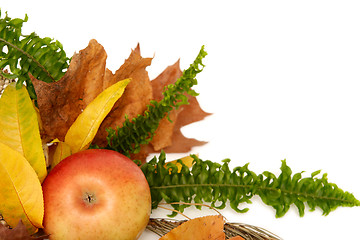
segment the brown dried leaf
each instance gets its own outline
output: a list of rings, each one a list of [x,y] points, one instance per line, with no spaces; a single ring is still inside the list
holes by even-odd
[[[192,138],[188,138],[183,135],[181,131],[182,127],[191,123],[200,121],[210,114],[202,110],[196,98],[187,94],[188,97],[189,105],[183,105],[178,109],[171,112],[169,117],[172,121],[171,123],[166,117],[161,121],[153,139],[151,143],[155,152],[156,152],[162,149],[169,153],[178,153],[190,151],[192,147],[202,145],[206,143]],[[153,89],[154,100],[161,100],[163,96],[161,94],[165,86],[171,84],[175,83],[177,79],[181,77],[182,73],[179,66],[179,60],[176,63],[166,68],[158,77],[151,81]]]
[[[206,144],[207,142],[198,140],[194,138],[188,138],[183,135],[181,131],[182,127],[195,122],[203,120],[207,116],[211,114],[203,111],[198,102],[196,98],[197,97],[189,96],[189,105],[184,105],[181,107],[181,111],[178,116],[174,127],[172,139],[173,144],[165,148],[164,151],[168,153],[176,153],[187,152],[191,150],[195,146],[200,146]]]
[[[94,140],[94,143],[100,146],[105,146],[107,133],[106,128],[110,127],[115,129],[118,125],[120,128],[125,120],[125,115],[127,115],[129,119],[131,119],[144,112],[153,96],[152,90],[146,67],[150,66],[152,58],[145,58],[141,57],[139,44],[131,53],[128,59],[126,59],[123,65],[113,74],[107,69],[104,81],[104,88],[124,79],[129,78],[133,79],[128,85],[123,95],[120,99],[114,106],[112,110],[104,120],[101,125],[97,134]]]
[[[3,240],[41,240],[46,239],[49,237],[47,235],[35,236],[31,236],[28,232],[25,226],[22,222],[23,221],[19,221],[18,225],[15,228],[11,229],[1,224],[0,225],[0,239]]]
[[[168,119],[167,116],[160,121],[158,129],[155,132],[155,134],[151,142],[153,149],[152,151],[159,151],[164,148],[168,146],[172,145],[172,140],[174,128],[178,115],[182,108],[175,110],[171,111],[169,118],[171,119],[171,123]],[[171,66],[167,67],[158,77],[151,81],[151,84],[153,91],[154,100],[159,101],[163,98],[162,92],[163,92],[165,86],[172,84],[179,78],[181,77],[182,73],[179,67],[179,61]]]
[[[164,236],[159,239],[161,240],[177,240],[181,239],[204,240],[225,240],[224,223],[224,218],[220,215],[216,215],[214,216],[208,216],[196,218],[185,222],[173,229]]]
[[[43,129],[42,135],[44,139],[51,140],[57,138],[63,141],[66,133],[71,125],[82,111],[103,89],[103,79],[105,75],[105,67],[107,55],[103,47],[95,40],[91,40],[86,48],[73,56],[69,68],[62,79],[54,83],[47,83],[36,79],[32,77],[32,79],[38,99],[38,103]]]

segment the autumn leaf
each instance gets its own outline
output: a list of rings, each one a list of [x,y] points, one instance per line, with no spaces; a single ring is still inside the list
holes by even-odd
[[[206,144],[206,142],[198,140],[194,138],[188,138],[183,135],[181,131],[181,128],[189,124],[202,120],[210,114],[202,110],[199,103],[196,98],[196,97],[185,94],[188,98],[189,105],[181,105],[178,109],[174,109],[161,120],[150,144],[141,146],[140,152],[136,154],[132,154],[131,157],[145,162],[148,155],[152,153],[158,153],[162,151],[169,153],[181,153],[188,152],[195,146],[200,146]],[[164,98],[162,94],[165,87],[177,81],[180,76],[183,76],[179,66],[180,62],[178,60],[176,63],[168,67],[157,77],[151,81],[151,84],[153,91],[154,100],[158,101]]]
[[[169,117],[171,121],[169,121],[166,116],[161,122],[151,143],[154,149],[149,151],[154,152],[159,152],[162,148],[165,152],[172,153],[189,152],[193,146],[200,146],[206,143],[192,138],[188,138],[183,135],[181,131],[181,128],[186,125],[202,120],[210,114],[202,110],[195,96],[187,95],[189,103],[188,105],[183,105],[178,109],[171,112]],[[151,81],[151,83],[153,90],[154,99],[158,100],[162,99],[162,92],[165,86],[175,83],[178,78],[183,74],[179,67],[180,63],[178,60],[176,63],[168,67],[157,77]]]
[[[131,54],[114,74],[109,70],[107,70],[104,80],[104,86],[108,86],[126,78],[130,78],[132,79],[126,88],[124,93],[120,100],[115,104],[112,110],[104,120],[100,127],[98,132],[94,140],[95,144],[101,147],[106,146],[107,142],[106,138],[107,134],[106,130],[108,127],[115,129],[122,126],[125,120],[125,114],[130,119],[132,119],[145,111],[153,96],[152,89],[146,67],[150,66],[152,59],[150,58],[143,58],[140,51],[140,47],[138,44],[135,49],[131,51]]]
[[[220,215],[216,215],[212,216],[208,216],[195,218],[187,221],[183,223],[169,232],[167,234],[160,238],[160,240],[176,240],[181,239],[204,240],[225,240],[224,225],[224,218]]]
[[[21,89],[17,89],[15,83],[11,83],[4,91],[0,99],[0,142],[15,150],[24,156],[35,170],[41,182],[43,181],[47,173],[46,167],[46,163],[42,146],[42,143],[39,130],[39,125],[36,111],[24,85]]]
[[[51,169],[52,169],[61,161],[72,154],[71,148],[70,147],[67,143],[59,141],[58,139],[57,139],[52,142],[56,145],[54,153],[52,157],[51,164]]]
[[[48,239],[49,236],[47,235],[34,236],[30,235],[22,221],[20,220],[18,224],[12,229],[7,228],[7,227],[0,224],[0,239],[3,240],[43,240]]]
[[[99,127],[103,120],[108,114],[117,100],[121,97],[126,87],[130,81],[130,79],[125,79],[114,84],[109,87],[97,96],[94,100],[90,102],[84,110],[77,118],[68,131],[65,137],[65,142],[71,149],[72,154],[73,154],[79,151],[87,149],[89,145],[95,136],[97,132]]]
[[[41,185],[36,173],[29,163],[24,157],[23,155],[4,144],[0,142],[0,174],[1,178],[0,185],[0,212],[8,224],[13,227],[17,225],[18,221],[21,219],[27,230],[31,233],[36,232],[37,228],[42,228],[42,224],[44,213],[43,195]]]
[[[105,75],[105,67],[107,55],[103,47],[95,40],[91,40],[86,48],[73,56],[68,69],[64,76],[57,82],[48,83],[38,80],[33,77],[31,79],[35,89],[43,128],[42,137],[45,141],[49,142],[57,138],[63,142],[68,130],[78,116],[85,108],[103,89],[103,79]]]

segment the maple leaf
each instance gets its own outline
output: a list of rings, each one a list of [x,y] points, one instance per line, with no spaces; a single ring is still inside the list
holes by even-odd
[[[103,79],[105,75],[105,67],[107,55],[103,47],[95,40],[91,40],[86,48],[73,56],[69,68],[63,77],[59,81],[51,83],[44,82],[31,77],[37,95],[37,99],[43,128],[42,139],[51,140],[57,138],[63,141],[67,131],[77,117],[83,110],[103,89]]]
[[[189,104],[185,105],[181,105],[178,109],[174,109],[166,116],[161,120],[150,144],[142,145],[139,153],[129,155],[134,159],[141,160],[141,162],[145,162],[149,154],[162,152],[162,150],[167,153],[180,153],[189,152],[192,147],[206,144],[206,142],[197,140],[193,138],[187,138],[182,134],[181,129],[183,126],[202,120],[210,114],[202,110],[196,97],[186,94]],[[180,69],[180,63],[178,60],[176,63],[168,67],[159,75],[151,81],[151,83],[154,100],[159,101],[163,98],[163,89],[170,84],[174,84],[182,75],[182,71]]]
[[[48,235],[44,235],[40,233],[41,234],[38,233],[34,235],[30,235],[27,230],[25,226],[22,222],[23,221],[19,221],[19,222],[15,228],[11,229],[7,227],[2,224],[0,224],[0,239],[3,240],[40,240],[47,239],[48,237]]]
[[[124,63],[114,74],[108,69],[103,83],[105,88],[119,81],[127,78],[131,78],[131,81],[126,88],[124,94],[114,106],[112,110],[104,120],[100,126],[99,130],[93,142],[94,144],[105,147],[107,143],[106,138],[107,134],[106,129],[110,127],[115,128],[118,126],[122,126],[125,120],[125,115],[127,115],[129,119],[131,119],[144,112],[153,96],[153,93],[146,67],[150,66],[152,58],[144,58],[141,56],[139,43],[136,48],[131,53],[128,59],[126,59]]]
[[[168,153],[178,153],[190,151],[193,146],[201,146],[207,142],[199,141],[193,138],[188,138],[183,135],[181,131],[181,128],[186,125],[202,120],[210,114],[202,110],[196,97],[185,94],[188,98],[189,104],[180,106],[180,108],[172,111],[169,116],[170,120],[166,117],[162,119],[151,143],[153,147],[152,152],[158,152],[162,149]],[[180,63],[178,60],[176,63],[168,67],[157,77],[151,81],[155,101],[156,100],[161,100],[163,96],[161,94],[165,86],[175,83],[177,79],[181,77],[182,73],[180,69]]]

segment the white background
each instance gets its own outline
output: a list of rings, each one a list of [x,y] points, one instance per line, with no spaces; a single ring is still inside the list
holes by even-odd
[[[328,173],[329,181],[337,183],[340,188],[350,191],[359,199],[360,195],[359,177],[360,147],[360,13],[360,3],[356,1],[306,1],[195,1],[55,1],[1,1],[2,15],[7,10],[10,17],[23,18],[27,12],[29,20],[24,26],[25,33],[35,32],[42,37],[48,36],[60,41],[69,56],[87,46],[89,40],[94,38],[105,47],[108,54],[108,67],[115,72],[139,42],[143,57],[155,57],[148,71],[152,80],[167,66],[172,64],[180,58],[182,70],[187,68],[204,44],[209,55],[205,59],[206,68],[198,77],[199,83],[195,89],[201,94],[198,98],[204,110],[213,113],[207,120],[183,128],[187,136],[210,142],[205,146],[193,149],[192,153],[199,153],[201,158],[219,161],[225,158],[232,158],[232,167],[250,162],[250,169],[258,173],[266,170],[277,173],[283,158],[295,172],[306,171],[305,176],[318,169]],[[231,221],[242,222],[263,227],[286,239],[359,239],[359,224],[360,208],[339,208],[325,217],[319,209],[314,212],[307,211],[302,219],[293,207],[284,217],[277,219],[274,211],[255,197],[247,214],[236,214],[230,209],[221,212]],[[190,210],[185,213],[192,217],[215,213],[204,209],[204,211]],[[140,239],[158,239],[154,234],[146,232]],[[168,212],[155,210],[152,216],[165,217]]]

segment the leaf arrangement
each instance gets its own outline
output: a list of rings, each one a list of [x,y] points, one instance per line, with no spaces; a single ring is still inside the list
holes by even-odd
[[[151,101],[143,115],[139,115],[131,120],[127,118],[126,119],[122,127],[117,127],[117,129],[107,128],[108,135],[107,139],[109,144],[106,148],[120,152],[128,156],[132,153],[139,153],[141,145],[148,144],[151,140],[160,122],[171,110],[176,109],[182,105],[188,104],[188,100],[185,94],[186,93],[192,96],[196,96],[198,94],[190,88],[197,84],[196,75],[201,72],[204,66],[202,62],[203,59],[207,54],[203,46],[196,58],[189,68],[184,71],[182,76],[173,84],[168,85],[163,92],[163,99],[159,101]]]
[[[313,172],[310,177],[302,177],[302,173],[295,173],[294,175],[284,159],[282,162],[281,169],[281,174],[277,177],[273,173],[266,171],[261,174],[257,174],[249,170],[248,164],[230,170],[229,165],[230,159],[223,160],[222,164],[210,161],[205,161],[200,159],[195,155],[191,155],[194,159],[194,164],[190,170],[186,165],[179,161],[182,165],[180,172],[177,165],[173,163],[164,166],[166,158],[164,153],[161,153],[159,158],[154,157],[151,161],[142,165],[141,167],[149,183],[151,191],[153,208],[157,208],[160,202],[164,200],[168,203],[171,203],[175,210],[182,212],[190,205],[181,203],[189,203],[193,202],[198,203],[208,202],[214,207],[220,209],[224,208],[229,200],[231,208],[240,213],[248,211],[248,208],[241,209],[240,205],[244,203],[251,204],[251,199],[254,195],[258,195],[265,204],[273,207],[276,211],[276,217],[282,217],[289,209],[293,205],[297,207],[300,216],[304,216],[306,203],[311,211],[320,208],[325,216],[328,214],[340,206],[347,207],[360,206],[360,201],[355,198],[351,193],[343,191],[333,183],[329,183],[325,173],[320,179],[316,177],[320,171]],[[172,216],[176,215],[175,211]]]
[[[55,41],[49,37],[41,38],[34,33],[34,32],[28,35],[22,35],[22,27],[24,22],[28,20],[27,14],[24,19],[16,18],[12,19],[6,13],[4,18],[0,18],[0,70],[8,66],[12,74],[7,75],[8,78],[17,78],[19,88],[26,81],[27,88],[32,99],[36,99],[36,95],[29,77],[29,73],[38,79],[47,82],[53,82],[60,79],[64,74],[65,70],[68,68],[70,59],[66,56],[62,45],[59,41]]]
[[[41,183],[46,175],[45,159],[42,154],[39,124],[31,98],[35,100],[36,96],[29,74],[41,82],[54,82],[62,78],[70,60],[66,56],[60,43],[49,38],[40,38],[34,33],[25,36],[21,32],[22,25],[28,19],[10,19],[7,15],[0,21],[0,68],[9,67],[11,74],[2,73],[8,77],[17,78],[17,86],[10,84],[0,99],[0,172],[9,177],[0,181],[2,193],[0,197],[0,212],[9,224],[15,226],[20,217],[30,233],[41,227],[42,207],[35,204],[41,203]],[[223,209],[230,201],[230,206],[237,212],[246,212],[249,208],[241,208],[241,204],[250,204],[253,196],[258,195],[264,203],[274,208],[276,212],[276,217],[282,217],[292,205],[297,208],[300,216],[304,216],[306,204],[311,211],[319,207],[325,216],[340,206],[349,207],[360,206],[360,202],[350,193],[342,190],[333,183],[329,183],[326,174],[317,177],[320,171],[313,172],[310,177],[303,177],[302,172],[293,174],[285,159],[282,163],[279,176],[267,171],[257,174],[249,170],[249,164],[230,170],[228,158],[221,163],[201,160],[193,154],[193,165],[181,161],[165,163],[166,157],[163,151],[159,157],[143,164],[141,168],[147,179],[151,189],[153,209],[157,208],[160,202],[164,200],[172,205],[176,211],[182,212],[190,205],[184,203],[210,203],[214,208]],[[207,55],[203,46],[195,60],[176,82],[165,87],[163,91],[163,98],[158,101],[151,101],[144,113],[134,118],[126,117],[124,124],[115,128],[108,128],[107,148],[128,155],[139,152],[141,146],[147,144],[152,140],[161,120],[167,116],[170,122],[169,113],[189,103],[188,96],[194,96],[198,94],[191,88],[197,84],[196,75],[201,72],[204,66],[202,60]],[[121,96],[129,80],[116,84],[104,95],[99,93],[88,105],[70,128],[64,141],[59,141],[54,155],[57,159],[54,165],[73,152],[86,149],[93,139],[100,125],[116,102]],[[15,214],[13,209],[25,203],[29,204]],[[18,168],[24,171],[22,178],[18,178]],[[102,62],[107,56],[101,49]],[[16,130],[17,134],[9,134],[8,129]],[[145,71],[146,64],[142,64],[141,71]],[[24,81],[27,87],[25,91]],[[18,194],[21,198],[17,199]]]

